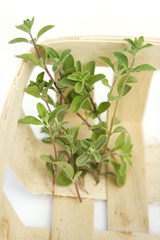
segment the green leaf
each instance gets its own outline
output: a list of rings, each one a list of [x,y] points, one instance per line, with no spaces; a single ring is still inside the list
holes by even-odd
[[[125,96],[131,89],[132,87],[127,84],[124,86],[122,93],[121,92],[124,82],[126,81],[126,76],[123,76],[119,81],[117,85],[117,91],[119,95],[121,93],[121,96]]]
[[[40,29],[37,35],[37,39],[43,34],[47,31],[53,28],[55,26],[53,25],[48,25]]]
[[[117,125],[121,122],[116,116],[114,120],[114,125]]]
[[[77,73],[81,72],[82,73],[83,72],[83,68],[81,63],[78,59],[78,61],[76,61],[76,71]]]
[[[157,69],[152,66],[148,64],[143,64],[141,65],[140,65],[135,68],[134,67],[134,72],[148,71],[154,71]]]
[[[63,161],[66,155],[66,152],[64,151],[62,151],[58,153],[58,161]]]
[[[86,153],[83,154],[78,157],[77,157],[76,161],[76,165],[80,167],[81,166],[85,165],[89,160],[90,159],[90,155]]]
[[[146,43],[143,47],[142,45],[142,49],[145,48],[153,46],[153,45],[149,43],[147,45]]]
[[[128,83],[137,83],[139,81],[133,76],[129,76],[127,82]]]
[[[91,74],[89,75],[94,75],[95,67],[95,62],[93,61],[89,61],[91,62],[87,63],[86,67],[85,65],[85,70],[86,70]]]
[[[78,74],[72,74],[68,76],[67,77],[67,78],[73,81],[81,81],[81,78],[80,80]]]
[[[23,24],[15,27],[27,33],[31,32],[30,31],[30,29],[25,25]]]
[[[74,66],[74,59],[72,55],[70,54],[66,59],[64,62],[63,66],[63,70],[66,71]]]
[[[38,74],[36,78],[36,82],[38,83],[42,83],[43,81],[45,72],[42,72]]]
[[[84,110],[92,111],[92,105],[89,99],[86,99],[82,105],[81,108],[86,109]]]
[[[57,184],[60,186],[67,186],[73,183],[72,182],[72,181],[66,177],[65,173],[63,172],[65,171],[61,171],[58,175],[57,178]]]
[[[65,60],[69,55],[71,51],[71,49],[67,49],[63,51],[60,57],[61,62],[64,62]]]
[[[53,177],[54,175],[53,165],[51,163],[47,162],[46,163],[46,168],[50,176]]]
[[[123,160],[120,167],[120,175],[122,176],[126,174],[127,166],[126,162]]]
[[[112,86],[110,86],[107,79],[103,79],[102,81],[103,85],[108,86],[106,87],[112,88]]]
[[[39,61],[38,60],[34,55],[30,54],[21,54],[23,55],[18,55],[15,57],[21,58],[25,60],[29,61],[35,64],[35,65],[39,65]]]
[[[78,171],[75,175],[74,177],[74,181],[72,182],[75,182],[82,173],[82,171]]]
[[[114,177],[117,177],[115,173],[108,171],[100,174],[101,175],[110,175]]]
[[[50,123],[56,118],[58,113],[66,110],[69,106],[68,104],[62,104],[64,105],[59,105],[55,110],[54,109],[50,115],[48,123],[49,122]]]
[[[70,109],[72,113],[77,113],[81,107],[82,105],[85,101],[90,95],[88,94],[80,96],[76,96],[73,100],[71,104]]]
[[[55,165],[56,163],[58,167],[63,170],[63,171],[65,175],[69,180],[73,181],[74,174],[74,170],[72,166],[70,166],[72,165],[66,162],[55,162]]]
[[[117,184],[120,188],[121,187],[125,184],[126,179],[126,175],[125,173],[122,177],[119,173],[117,176]]]
[[[94,159],[98,164],[101,160],[101,154],[100,156],[99,152],[95,151],[93,152],[92,153],[93,158],[94,156]]]
[[[40,158],[46,162],[51,163],[53,164],[54,162],[53,156],[51,159],[51,156],[45,155],[41,155]]]
[[[118,62],[119,64],[127,69],[128,69],[128,59],[123,53],[119,52],[114,52],[113,54],[118,60]]]
[[[113,96],[112,94],[108,93],[108,99],[109,101],[120,100],[120,97],[118,96]]]
[[[122,132],[126,132],[127,134],[127,132],[126,128],[122,127],[123,126],[119,126],[115,128],[113,132],[114,133]]]
[[[75,86],[76,82],[66,78],[62,78],[64,79],[58,81],[58,85],[60,86],[67,87],[71,86]]]
[[[90,147],[90,143],[85,139],[82,139],[81,142],[81,146],[86,149],[88,149]]]
[[[98,109],[97,109],[99,113],[103,113],[104,112],[110,107],[110,103],[108,102],[102,102],[98,107]]]
[[[98,150],[102,149],[102,148],[107,142],[107,136],[106,135],[103,135],[99,136],[99,137],[96,143],[95,144],[95,149]]]
[[[37,86],[28,86],[25,90],[25,92],[37,98],[40,98],[40,94],[39,90]]]
[[[99,58],[109,65],[112,69],[115,73],[115,71],[114,66],[111,61],[108,57],[100,56]]]
[[[28,42],[29,44],[29,40],[25,38],[16,38],[8,42],[10,43],[10,44],[22,42]]]
[[[25,124],[39,125],[43,125],[43,123],[39,120],[36,118],[32,116],[28,116],[24,117],[24,118],[19,120],[18,123]]]
[[[125,39],[123,40],[129,43],[131,47],[135,48],[135,46],[134,42],[130,39]]]
[[[39,114],[41,117],[45,117],[48,112],[44,105],[42,103],[38,103],[37,106],[37,110]]]
[[[122,148],[124,146],[125,142],[125,132],[121,132],[118,137],[115,143],[115,145],[117,150]]]
[[[58,58],[60,58],[57,52],[55,52],[57,51],[52,48],[48,47],[47,48],[46,51],[48,51],[48,53],[51,58],[51,59],[56,58],[60,59]],[[46,49],[46,46],[42,45],[39,45],[45,47]]]
[[[88,79],[88,83],[92,85],[98,81],[101,81],[107,78],[105,76],[104,74],[95,74],[97,75],[90,76]]]
[[[82,77],[81,81],[86,81],[90,74],[87,70],[86,73],[85,71],[82,75]]]
[[[81,93],[84,87],[84,82],[77,82],[74,88],[75,90],[75,92],[80,93]]]

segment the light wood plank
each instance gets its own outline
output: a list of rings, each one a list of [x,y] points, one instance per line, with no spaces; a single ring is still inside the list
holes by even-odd
[[[81,204],[76,200],[73,198],[54,197],[53,206],[53,221],[52,240],[81,240],[85,239],[89,240],[93,240],[93,220],[94,206],[94,202],[91,200],[87,200],[83,199],[83,201]]]
[[[105,232],[101,231],[97,231],[95,232],[94,233],[94,240],[160,240],[160,235],[145,233],[128,232],[119,232],[107,231]]]

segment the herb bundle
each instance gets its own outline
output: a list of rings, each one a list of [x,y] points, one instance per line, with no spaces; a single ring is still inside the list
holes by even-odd
[[[144,39],[142,36],[133,40],[129,39],[124,39],[128,44],[128,48],[123,49],[122,52],[114,52],[113,54],[117,61],[114,65],[109,58],[105,56],[100,56],[100,58],[107,66],[111,67],[114,73],[114,78],[111,86],[104,74],[95,74],[95,69],[96,65],[94,61],[88,62],[84,67],[80,61],[75,62],[70,49],[65,49],[62,53],[58,53],[55,49],[37,43],[42,34],[54,27],[54,25],[47,25],[40,30],[34,39],[31,31],[35,18],[24,20],[23,24],[16,27],[29,35],[29,39],[25,38],[15,38],[8,43],[13,43],[24,42],[32,44],[36,53],[35,55],[27,53],[16,56],[41,67],[43,71],[39,73],[35,81],[31,81],[26,88],[25,92],[44,101],[43,105],[40,101],[37,105],[38,118],[31,116],[27,116],[19,120],[19,123],[24,124],[42,125],[41,131],[49,136],[42,139],[45,142],[53,145],[54,155],[43,155],[39,157],[45,162],[47,170],[52,179],[53,187],[56,183],[61,186],[75,185],[76,192],[80,202],[82,201],[79,190],[79,188],[85,190],[84,181],[84,177],[89,171],[93,176],[98,184],[102,175],[112,175],[116,180],[117,186],[124,186],[126,178],[127,166],[132,166],[132,149],[133,145],[129,134],[126,128],[120,125],[120,121],[116,116],[118,105],[121,100],[131,89],[133,84],[139,81],[132,75],[136,72],[157,70],[149,64],[144,64],[134,67],[136,57],[138,52],[147,47],[151,47],[151,44],[144,44]],[[93,96],[94,84],[100,80],[109,92],[106,96],[106,101],[102,102],[98,105],[94,102]],[[68,113],[76,114],[81,120],[81,124],[77,126],[68,127],[66,120],[65,120]],[[79,130],[85,124],[90,131],[90,138],[79,139]],[[54,102],[51,95],[49,95],[49,89],[56,93],[58,99]],[[115,102],[113,115],[109,118],[111,102]],[[107,111],[107,118],[105,122],[101,120],[101,114]],[[98,124],[91,124],[89,119],[98,119]],[[52,72],[48,68],[48,60],[52,61]],[[115,135],[114,145],[109,143],[112,135]],[[84,109],[86,115],[82,115],[78,110]],[[49,77],[49,82],[44,79],[46,73]],[[107,171],[108,165],[112,166],[112,171]],[[45,53],[42,57],[41,53],[41,47]],[[58,77],[57,82],[54,77],[55,72]],[[126,56],[131,55],[131,62]],[[56,149],[59,145],[60,150]]]

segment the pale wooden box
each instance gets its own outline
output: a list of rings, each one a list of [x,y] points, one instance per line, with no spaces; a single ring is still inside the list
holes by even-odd
[[[152,72],[143,72],[138,74],[139,84],[135,85],[131,93],[127,96],[127,100],[120,103],[117,115],[122,121],[130,133],[134,144],[133,157],[133,168],[129,169],[126,185],[122,188],[117,188],[110,178],[103,178],[101,183],[95,187],[92,177],[88,176],[86,180],[86,185],[89,190],[89,195],[81,192],[83,199],[83,203],[79,204],[75,197],[74,189],[70,186],[66,191],[64,188],[56,187],[53,209],[53,225],[52,229],[37,228],[25,227],[15,213],[10,203],[3,192],[2,188],[7,166],[10,165],[22,185],[32,193],[51,193],[51,182],[44,168],[44,164],[39,160],[39,156],[43,153],[52,152],[52,149],[41,142],[36,140],[29,126],[22,126],[17,123],[19,119],[23,116],[22,103],[24,93],[24,89],[34,68],[33,64],[23,61],[19,70],[12,84],[0,121],[0,240],[48,240],[52,239],[57,240],[92,240],[90,239],[102,240],[106,239],[113,240],[149,239],[153,240],[160,239],[159,235],[149,234],[148,219],[148,202],[160,202],[160,190],[159,186],[160,182],[159,171],[160,165],[159,148],[148,148],[145,155],[141,125],[150,82],[152,78]],[[113,51],[119,51],[126,46],[122,37],[92,36],[84,37],[82,36],[57,39],[46,41],[45,44],[54,48],[59,52],[67,48],[72,49],[72,53],[76,59],[80,59],[83,64],[91,60],[95,60],[98,66],[102,66],[102,62],[97,56],[108,56],[114,61],[112,54]],[[93,223],[94,207],[94,199],[103,199],[108,201],[108,231],[94,231]],[[150,64],[160,70],[160,40],[154,39],[146,39],[146,41],[151,43],[155,46],[144,50],[139,54],[135,65],[146,63]],[[69,120],[75,123],[79,120],[70,116]],[[81,134],[87,134],[86,128]]]

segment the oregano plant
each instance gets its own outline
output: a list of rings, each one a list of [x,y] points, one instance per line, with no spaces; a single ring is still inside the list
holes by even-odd
[[[148,71],[156,71],[154,67],[148,64],[136,65],[136,57],[139,51],[152,46],[151,44],[144,44],[144,39],[142,36],[134,39],[123,39],[128,43],[128,47],[119,52],[112,52],[116,60],[116,65],[106,56],[99,57],[103,62],[107,66],[111,67],[114,73],[114,78],[111,86],[104,74],[95,74],[96,63],[93,61],[88,62],[85,66],[79,60],[75,62],[74,57],[71,52],[71,49],[66,49],[62,52],[58,52],[54,49],[45,45],[38,43],[39,38],[46,32],[54,27],[54,25],[48,25],[39,30],[36,36],[32,36],[32,28],[34,21],[34,16],[31,20],[27,19],[20,25],[16,27],[27,34],[28,38],[19,37],[12,40],[8,43],[14,43],[25,42],[30,44],[34,47],[36,55],[25,53],[17,57],[31,62],[42,69],[34,81],[30,81],[24,91],[36,98],[43,100],[43,104],[39,102],[37,105],[37,119],[33,116],[27,116],[19,120],[19,124],[26,124],[41,125],[41,132],[47,134],[47,137],[43,138],[42,141],[53,146],[54,155],[41,155],[40,158],[45,162],[47,171],[51,178],[53,186],[57,184],[61,186],[67,186],[74,183],[79,202],[82,202],[79,190],[80,187],[85,192],[84,177],[88,172],[92,174],[98,184],[102,175],[112,175],[115,179],[118,186],[120,187],[124,185],[126,180],[127,167],[132,165],[132,149],[133,145],[129,134],[126,128],[120,124],[120,120],[116,116],[119,103],[128,94],[131,89],[133,84],[138,82],[134,75],[135,72]],[[106,96],[106,100],[98,105],[94,102],[93,96],[94,84],[100,80],[109,93]],[[76,114],[81,120],[81,124],[77,126],[68,127],[66,119],[68,113]],[[79,130],[85,124],[90,132],[90,138],[79,139]],[[110,107],[112,102],[116,102],[112,116],[110,116]],[[103,112],[107,112],[107,117],[106,121],[102,121],[101,116]],[[102,169],[107,169],[102,166],[112,165],[112,171],[105,171]],[[49,92],[55,92],[57,96],[56,103]],[[98,123],[91,124],[89,119],[98,119]],[[115,135],[115,141],[111,146],[110,141],[112,135]],[[52,71],[49,70],[48,65],[49,59],[52,63]],[[80,109],[85,109],[85,115],[80,114]],[[54,77],[55,72],[59,75],[57,82]],[[45,81],[45,74],[49,76],[49,81]],[[41,55],[40,49],[44,50],[45,54]],[[131,58],[127,57],[131,54]]]

